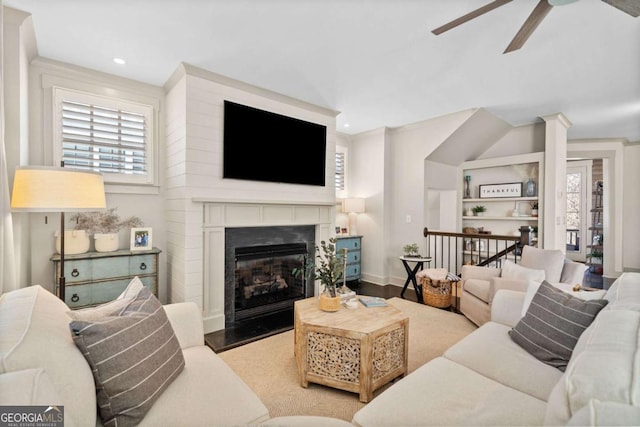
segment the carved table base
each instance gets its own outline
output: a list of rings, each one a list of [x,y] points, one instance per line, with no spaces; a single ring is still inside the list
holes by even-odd
[[[362,306],[352,311],[341,306],[340,311],[333,313],[322,312],[318,307],[317,297],[295,302],[295,350],[299,376],[302,386],[307,387],[310,382],[358,393],[362,402],[371,401],[374,391],[396,378],[407,374],[408,316],[391,306],[369,308]]]

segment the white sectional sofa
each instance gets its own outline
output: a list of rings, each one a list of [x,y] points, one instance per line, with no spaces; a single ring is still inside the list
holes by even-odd
[[[446,351],[443,356],[429,362],[391,386],[354,415],[352,423],[365,427],[372,426],[523,425],[640,425],[640,273],[623,273],[606,293],[605,298],[609,301],[579,338],[564,372],[540,361],[515,343],[508,334],[521,318],[525,292],[498,290],[493,301],[491,320]]]
[[[59,299],[40,286],[32,286],[3,294],[0,298],[0,406],[15,405],[64,405],[64,426],[90,426],[101,425],[101,419],[97,417],[95,384],[91,369],[80,351],[73,342],[69,326],[71,319],[68,315],[69,308]],[[200,311],[194,303],[165,304],[164,309],[183,353],[185,364],[184,368],[170,385],[162,392],[140,424],[150,426],[216,426],[269,425],[291,426],[302,425],[334,426],[349,425],[346,421],[319,417],[288,417],[270,418],[268,410],[248,386],[210,349],[204,345],[204,336]]]

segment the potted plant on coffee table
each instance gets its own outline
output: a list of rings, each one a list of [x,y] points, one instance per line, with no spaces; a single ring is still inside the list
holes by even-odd
[[[310,257],[304,269],[300,270],[294,270],[294,274],[300,273],[301,271],[312,272],[311,279],[320,281],[322,286],[320,297],[320,308],[324,311],[337,311],[340,306],[341,300],[340,296],[337,292],[337,284],[341,277],[344,271],[344,255],[336,253],[336,238],[330,238],[328,242],[321,240],[319,250],[316,249],[314,257]]]

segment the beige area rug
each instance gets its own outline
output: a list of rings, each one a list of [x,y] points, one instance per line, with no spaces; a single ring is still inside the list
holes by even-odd
[[[268,409],[272,417],[291,415],[314,415],[329,416],[351,421],[353,414],[366,405],[358,400],[358,394],[347,392],[316,384],[311,384],[305,389],[299,384],[294,354],[294,336],[292,330],[254,342],[218,354],[248,385],[259,397]],[[409,353],[408,357],[409,373],[430,360],[443,354],[445,350],[477,328],[463,316],[399,298],[392,298],[387,301],[410,316],[409,327]],[[383,388],[374,393],[374,398],[385,389]]]

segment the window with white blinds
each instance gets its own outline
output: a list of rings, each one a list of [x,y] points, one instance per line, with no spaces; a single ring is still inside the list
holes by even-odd
[[[123,174],[147,174],[146,138],[146,125],[144,115],[136,113],[104,107],[96,105],[64,100],[62,104],[62,157],[65,167],[108,173]]]
[[[58,88],[54,88],[55,118],[55,150],[54,161],[63,163],[66,168],[96,171],[102,173],[106,183],[123,184],[153,184],[154,147],[153,136],[153,107],[120,99],[114,99],[77,91]]]
[[[336,152],[335,163],[335,187],[336,191],[341,190],[345,190],[345,170],[346,166],[345,161],[345,152]]]

